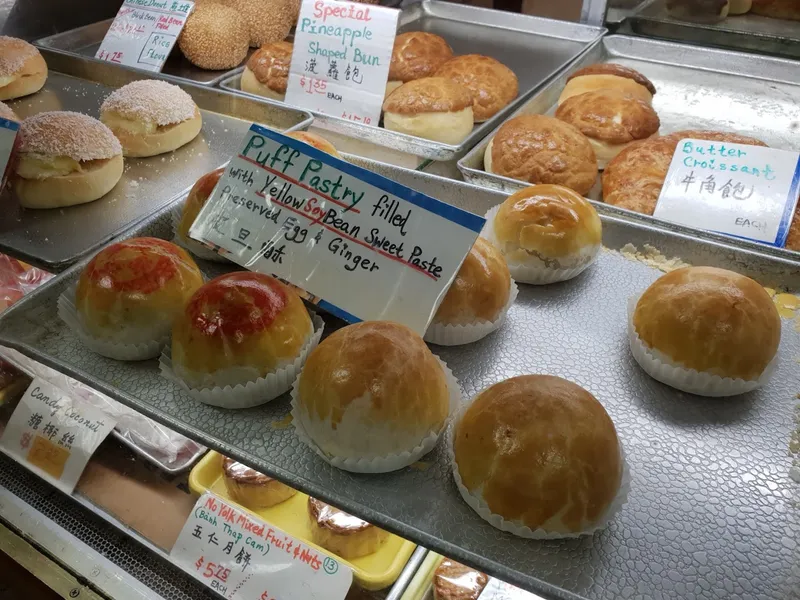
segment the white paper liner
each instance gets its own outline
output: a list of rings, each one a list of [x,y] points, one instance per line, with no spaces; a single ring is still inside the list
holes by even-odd
[[[441,435],[446,429],[454,413],[463,400],[462,393],[458,382],[452,372],[444,362],[437,356],[437,360],[444,370],[449,393],[449,413],[441,430],[437,432],[431,432],[413,449],[401,453],[368,459],[342,458],[329,455],[319,448],[310,437],[304,428],[297,398],[299,377],[292,388],[291,395],[291,407],[292,423],[299,440],[309,447],[325,461],[336,468],[357,473],[384,473],[398,470],[411,465],[433,449],[436,445]]]
[[[518,288],[515,281],[511,278],[508,301],[494,321],[479,320],[474,323],[456,325],[431,322],[424,335],[424,340],[429,343],[445,346],[452,346],[468,344],[480,340],[501,327],[505,322],[507,314],[517,297],[518,293]]]
[[[534,285],[543,285],[565,281],[574,278],[588,268],[594,261],[601,248],[600,243],[593,248],[585,249],[585,260],[576,267],[555,269],[542,265],[534,265],[515,262],[506,257],[507,262],[511,276],[518,282]],[[500,207],[499,205],[489,210],[485,216],[486,222],[480,235],[492,243],[497,249],[502,251],[502,246],[498,241],[494,233],[493,222]]]
[[[79,338],[86,347],[100,355],[117,360],[126,361],[134,361],[145,360],[157,357],[169,339],[169,331],[163,338],[141,343],[130,344],[120,343],[90,335],[84,328],[77,310],[74,299],[78,283],[72,283],[60,296],[57,301],[59,317]]]
[[[223,408],[234,409],[250,408],[264,404],[280,396],[290,389],[309,354],[319,344],[325,324],[318,315],[313,315],[312,319],[314,330],[309,340],[303,347],[294,361],[263,377],[237,384],[198,389],[190,387],[174,370],[171,357],[171,349],[168,344],[161,355],[159,365],[162,376],[177,383],[194,399],[202,403]]]
[[[170,211],[171,222],[173,233],[173,242],[197,257],[208,261],[224,263],[230,261],[225,257],[196,241],[191,239],[185,240],[178,234],[179,225],[182,218],[184,204],[178,202]]]
[[[555,532],[549,532],[539,528],[533,530],[529,527],[513,521],[506,520],[501,516],[493,513],[484,500],[471,493],[463,483],[458,470],[453,447],[456,428],[471,402],[462,405],[453,419],[447,435],[447,454],[453,476],[459,492],[464,501],[483,519],[497,529],[528,539],[552,539],[575,538],[592,534],[606,527],[620,511],[627,501],[632,479],[631,470],[627,462],[623,446],[621,440],[619,445],[622,470],[620,485],[616,495],[601,519],[591,527],[583,531],[571,533]]]
[[[778,363],[778,352],[757,380],[747,380],[736,378],[723,377],[687,368],[673,361],[663,353],[646,345],[636,333],[633,323],[633,316],[639,297],[628,298],[628,334],[630,349],[636,361],[648,375],[660,382],[685,392],[708,397],[721,397],[737,395],[752,391],[766,384],[771,377]]]

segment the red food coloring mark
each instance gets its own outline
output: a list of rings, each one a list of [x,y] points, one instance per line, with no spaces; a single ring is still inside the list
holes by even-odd
[[[173,244],[156,238],[137,238],[113,244],[100,253],[87,265],[87,276],[101,288],[122,292],[138,292],[144,294],[149,294],[162,289],[164,285],[178,274],[178,263],[185,260],[181,250]]]
[[[201,205],[205,203],[220,179],[226,168],[219,168],[204,175],[195,183],[190,192],[190,194],[198,197],[202,200]]]
[[[282,284],[270,276],[246,272],[235,272],[217,278],[199,288],[190,301],[187,307],[187,314],[194,328],[205,335],[217,337],[224,336],[240,342],[243,336],[262,331],[268,328],[287,304],[287,293]]]

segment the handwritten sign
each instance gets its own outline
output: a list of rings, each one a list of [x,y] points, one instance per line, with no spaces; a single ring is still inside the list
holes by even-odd
[[[156,72],[160,72],[179,36],[189,15],[194,7],[194,2],[187,0],[125,0],[119,10],[95,56],[97,59]]]
[[[762,242],[781,247],[785,245],[800,190],[800,153],[748,145],[688,139],[680,140],[675,152],[653,216],[677,223]]]
[[[496,579],[491,578],[477,600],[544,600],[539,596],[528,592]]]
[[[77,398],[68,397],[58,388],[39,378],[35,378],[12,415],[0,440],[0,449],[66,493],[71,494],[90,457],[115,425],[116,421],[104,412]]]
[[[390,320],[401,322],[422,334],[486,220],[444,203],[278,133],[253,124],[242,143],[240,152],[230,162],[222,178],[190,230],[190,237],[228,250],[228,258],[249,269],[277,275],[309,293],[305,299],[351,322],[362,320]]]
[[[6,119],[0,118],[0,173],[2,173],[2,181],[0,184],[0,188],[4,187],[12,166],[10,161],[15,145],[18,131],[20,126],[17,122]]]
[[[294,46],[286,94],[286,103],[373,126],[378,125],[387,82],[399,11],[379,6],[332,0],[303,0],[295,35]]]
[[[339,600],[345,597],[352,581],[352,571],[334,558],[320,552],[250,514],[229,504],[208,491],[197,502],[193,512],[185,524],[171,553],[173,561],[194,577],[229,600]]]

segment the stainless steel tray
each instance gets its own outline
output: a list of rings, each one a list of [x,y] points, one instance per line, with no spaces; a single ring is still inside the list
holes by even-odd
[[[259,122],[280,130],[305,129],[313,120],[309,113],[286,106],[254,101],[219,90],[203,88],[185,83],[181,86],[191,94],[203,113],[203,131],[194,141],[172,153],[142,159],[126,158],[122,179],[109,194],[92,203],[56,210],[28,210],[20,208],[11,191],[6,190],[0,198],[0,250],[52,271],[60,271],[117,235],[128,226],[154,212],[176,198],[203,174],[221,165],[232,155],[252,122]],[[97,117],[102,100],[115,88],[135,80],[153,76],[144,72],[122,69],[108,63],[84,59],[73,55],[42,49],[50,71],[45,87],[35,94],[8,103],[20,117],[26,117],[43,111],[71,110]]]
[[[800,585],[800,519],[798,487],[788,476],[792,461],[789,449],[798,385],[800,334],[789,320],[784,323],[780,365],[775,378],[761,392],[717,401],[681,394],[652,380],[636,365],[627,347],[626,302],[662,274],[653,268],[612,251],[601,253],[597,263],[577,280],[552,286],[523,286],[502,330],[471,346],[434,349],[451,366],[467,397],[503,378],[523,373],[551,373],[569,378],[595,393],[614,419],[634,475],[628,503],[607,529],[591,538],[555,541],[529,541],[496,531],[465,506],[454,487],[442,443],[416,467],[384,475],[357,475],[333,469],[298,442],[291,428],[270,426],[289,414],[288,397],[250,410],[230,411],[199,404],[159,374],[156,362],[122,363],[99,357],[86,350],[56,316],[56,298],[80,275],[81,263],[16,304],[0,320],[0,342],[89,383],[115,398],[217,450],[433,550],[472,565],[509,582],[548,597],[611,599],[637,594],[644,598],[667,596],[707,600],[751,597],[780,600],[792,597]],[[604,214],[604,245],[613,251],[628,243],[653,245],[669,257],[679,257],[688,262],[736,269],[770,286],[800,292],[800,269],[789,261],[730,245],[718,236],[670,232]],[[504,199],[500,193],[420,173],[357,160],[361,164],[420,191],[479,214]],[[125,234],[171,237],[168,209]],[[207,263],[200,266],[211,274],[215,272]]]
[[[207,452],[207,448],[199,445],[195,452],[179,459],[172,463],[164,463],[161,458],[151,452],[147,445],[138,443],[122,434],[117,428],[112,430],[112,434],[117,440],[143,459],[149,462],[165,472],[172,475],[183,473],[189,469]]]
[[[626,36],[606,36],[556,78],[551,81],[508,118],[526,114],[553,114],[559,97],[570,74],[585,66],[599,62],[614,62],[635,68],[652,80],[657,89],[653,105],[661,118],[661,134],[686,129],[713,129],[735,132],[759,138],[772,147],[800,151],[800,139],[795,130],[800,120],[800,62]],[[496,129],[457,163],[465,180],[474,184],[510,193],[530,185],[524,182],[485,172],[483,162],[485,150],[495,133]],[[589,195],[598,211],[664,227],[672,227],[666,221],[602,203],[602,195],[599,180]],[[800,261],[800,253],[731,238],[732,243],[751,248],[763,248],[765,252]]]
[[[472,133],[459,145],[445,144],[314,112],[316,126],[418,156],[439,160],[448,160],[461,156],[498,124],[521,102],[604,34],[603,28],[490,10],[459,4],[427,0],[412,4],[403,10],[399,18],[398,31],[424,31],[438,34],[448,41],[456,54],[480,53],[496,58],[514,71],[518,77],[520,85],[520,95],[515,101],[487,122],[476,125]],[[219,83],[222,88],[254,98],[262,97],[240,91],[240,83],[242,67]]]
[[[800,24],[796,21],[776,19],[750,14],[728,17],[720,23],[711,25],[687,22],[672,18],[667,12],[665,0],[655,0],[625,20],[623,26],[640,35],[743,50],[748,50],[800,59]]]

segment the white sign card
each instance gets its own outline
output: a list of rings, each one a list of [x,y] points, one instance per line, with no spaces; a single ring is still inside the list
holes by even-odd
[[[690,139],[683,139],[678,143],[653,216],[673,222],[770,244],[779,247],[784,247],[800,190],[800,153],[750,145]]]
[[[13,152],[20,125],[19,123],[8,119],[0,118],[0,174],[2,174],[2,186],[4,186],[8,175],[9,161]]]
[[[193,9],[195,2],[188,0],[125,0],[118,12],[95,56],[97,59],[156,72],[160,72],[179,36],[189,15]]]
[[[422,335],[486,219],[432,198],[296,140],[253,124],[241,144],[241,151],[231,159],[222,178],[190,230],[191,237],[229,251],[226,257],[249,269],[275,275],[306,291],[305,299],[350,322],[362,320],[389,320],[401,322]]]
[[[193,512],[185,524],[170,554],[173,562],[228,600],[340,600],[344,598],[352,582],[352,572],[346,565],[234,506],[207,491],[197,502]]]
[[[369,125],[378,126],[396,32],[399,11],[381,6],[331,0],[303,0],[294,39],[294,45],[285,100],[289,104]]]
[[[19,462],[66,493],[71,494],[90,457],[116,424],[116,420],[104,412],[81,399],[68,397],[60,389],[36,377],[21,399],[0,439],[0,448]]]
[[[478,600],[544,600],[539,596],[528,592],[497,579],[491,578],[486,586],[479,596]]]

